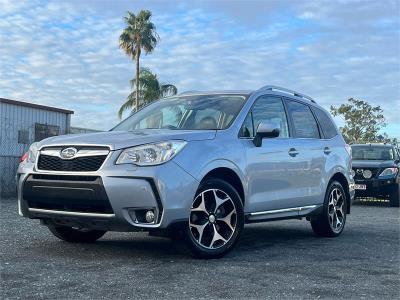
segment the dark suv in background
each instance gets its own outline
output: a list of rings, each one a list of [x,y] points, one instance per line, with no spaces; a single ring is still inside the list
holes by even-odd
[[[399,151],[395,146],[387,144],[355,144],[351,146],[352,148],[352,156],[353,160],[352,165],[355,182],[356,197],[376,197],[390,199],[390,205],[392,206],[399,207],[399,191],[400,173],[399,175],[400,159]]]

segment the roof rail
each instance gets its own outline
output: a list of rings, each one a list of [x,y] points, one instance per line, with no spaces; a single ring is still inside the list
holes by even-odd
[[[287,89],[282,87],[270,85],[267,85],[262,87],[258,90],[269,90],[273,91],[274,90],[290,94],[294,96],[309,100],[310,101],[314,103],[316,103],[316,101],[312,98],[308,96],[297,92],[292,90]]]

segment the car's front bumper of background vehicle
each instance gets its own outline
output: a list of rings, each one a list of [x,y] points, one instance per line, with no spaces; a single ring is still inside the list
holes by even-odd
[[[165,229],[177,222],[188,219],[191,203],[199,184],[193,177],[172,161],[153,167],[140,167],[128,164],[124,165],[114,165],[120,151],[111,151],[103,165],[97,172],[60,172],[38,171],[35,165],[27,162],[20,165],[17,174],[19,214],[26,217],[40,219],[62,225],[104,230],[129,231],[160,229]],[[145,215],[148,210],[154,211],[155,218],[154,222],[146,222]]]
[[[356,186],[361,185],[365,185],[365,189],[356,189],[355,197],[387,197],[399,188],[399,177],[395,178],[383,178],[361,179],[356,179],[355,182]]]

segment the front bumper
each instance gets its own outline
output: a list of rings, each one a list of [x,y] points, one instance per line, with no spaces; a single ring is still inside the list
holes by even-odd
[[[395,178],[390,178],[382,179],[378,178],[366,179],[356,179],[355,182],[356,185],[367,185],[365,190],[356,189],[355,197],[387,197],[399,188],[399,177]]]
[[[158,229],[167,229],[170,225],[188,218],[191,204],[200,183],[173,161],[154,167],[139,167],[132,165],[115,165],[114,162],[118,156],[120,151],[113,151],[108,157],[100,170],[93,172],[66,172],[60,173],[42,171],[38,172],[33,164],[23,163],[19,166],[17,177],[19,212],[22,216],[54,222],[62,225],[77,226],[95,229],[122,231],[132,231]],[[141,216],[146,210],[154,210],[157,219],[152,223],[147,223]]]

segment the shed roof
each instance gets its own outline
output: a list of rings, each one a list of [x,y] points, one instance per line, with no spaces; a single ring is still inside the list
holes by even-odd
[[[5,103],[14,105],[27,107],[45,110],[50,111],[58,112],[68,114],[74,114],[74,111],[64,109],[48,106],[36,104],[28,102],[13,100],[12,99],[0,98],[0,103]]]

